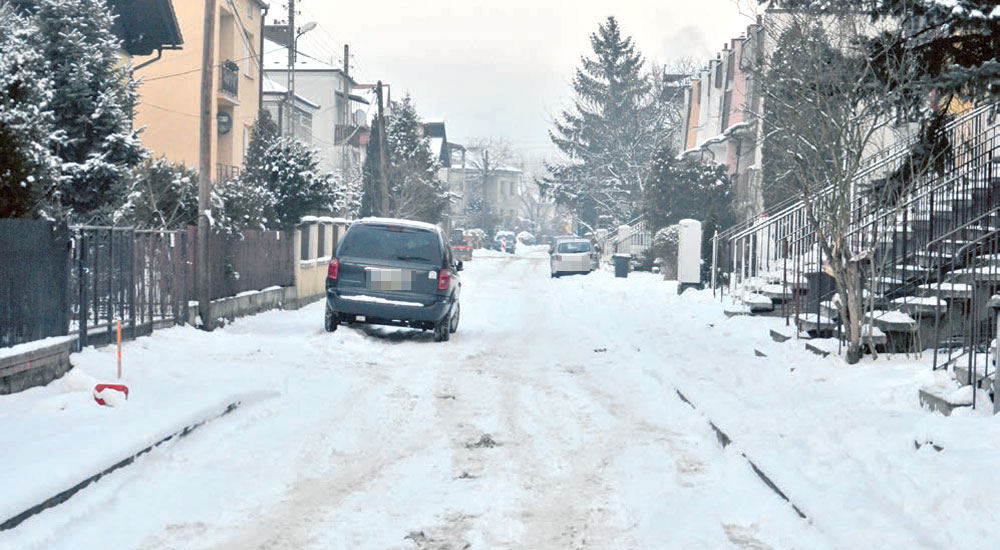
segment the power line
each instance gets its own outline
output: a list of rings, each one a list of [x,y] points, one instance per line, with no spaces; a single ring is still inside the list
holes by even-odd
[[[149,78],[143,78],[143,82],[148,82],[170,78],[181,76],[200,71],[201,67],[185,71]],[[236,59],[231,61],[237,62],[252,58],[256,58],[256,56],[252,55]],[[271,51],[265,52],[265,55],[279,51],[285,47],[281,47]],[[216,68],[220,67],[226,63],[225,61],[213,65]]]

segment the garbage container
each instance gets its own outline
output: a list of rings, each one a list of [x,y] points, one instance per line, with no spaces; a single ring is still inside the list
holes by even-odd
[[[614,265],[615,276],[619,278],[627,278],[631,260],[631,256],[627,254],[615,254],[612,256]]]

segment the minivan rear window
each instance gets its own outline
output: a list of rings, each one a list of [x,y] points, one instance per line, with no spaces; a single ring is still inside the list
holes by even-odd
[[[347,232],[338,250],[337,257],[354,257],[378,260],[427,262],[437,265],[441,264],[441,253],[438,235],[431,231],[403,226],[388,226],[368,224],[355,224]]]
[[[562,253],[583,253],[590,252],[591,248],[590,243],[586,242],[563,242],[558,245],[557,252]]]

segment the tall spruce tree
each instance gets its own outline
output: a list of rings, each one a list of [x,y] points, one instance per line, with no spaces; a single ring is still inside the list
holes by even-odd
[[[60,215],[79,220],[110,217],[110,205],[125,193],[125,183],[129,170],[143,159],[144,151],[132,126],[132,112],[137,99],[137,86],[130,69],[119,57],[121,42],[111,31],[113,19],[105,0],[36,0],[33,20],[37,28],[31,36],[30,45],[48,60],[48,75],[56,92],[50,105],[54,116],[52,151],[61,161],[58,190],[54,198]]]
[[[411,97],[407,94],[400,103],[394,103],[392,115],[387,119],[386,144],[388,151],[388,182],[389,208],[394,216],[434,223],[440,222],[448,204],[448,186],[437,176],[438,164],[430,148],[428,138],[424,135],[423,126]]]
[[[594,56],[583,59],[573,78],[574,106],[560,115],[550,133],[551,140],[566,157],[566,161],[547,165],[548,174],[539,185],[544,193],[553,197],[557,204],[568,206],[586,226],[616,225],[638,214],[653,153],[669,134],[668,119],[654,96],[651,78],[643,71],[644,60],[629,37],[623,36],[616,18],[609,17],[590,38]]]
[[[261,109],[256,120],[251,128],[250,139],[244,159],[244,167],[243,172],[248,179],[260,180],[264,169],[265,152],[280,136],[280,131],[269,111],[265,109]]]
[[[16,14],[9,4],[0,5],[0,218],[32,217],[49,215],[44,206],[44,201],[51,193],[50,180],[58,165],[49,150],[53,119],[50,107],[54,92],[47,74],[47,63],[41,53],[31,48],[28,43],[33,30],[28,20]]]

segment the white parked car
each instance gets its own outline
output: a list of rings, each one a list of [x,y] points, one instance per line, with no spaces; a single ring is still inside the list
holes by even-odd
[[[589,240],[583,239],[560,239],[554,245],[551,251],[550,264],[551,276],[555,278],[570,274],[588,274],[596,268],[596,260],[597,254]]]

